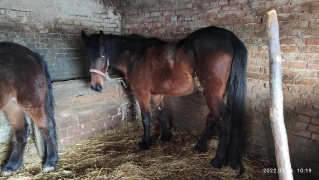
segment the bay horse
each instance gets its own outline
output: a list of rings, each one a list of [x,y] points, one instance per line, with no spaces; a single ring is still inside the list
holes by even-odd
[[[52,171],[55,167],[58,160],[57,145],[57,137],[54,118],[54,99],[52,91],[51,79],[47,69],[47,65],[40,55],[23,46],[22,45],[10,42],[0,42],[0,110],[4,110],[6,116],[12,128],[13,134],[15,140],[13,150],[9,159],[5,166],[0,171],[5,175],[9,175],[20,168],[23,162],[23,155],[29,134],[30,134],[29,126],[25,118],[25,113],[30,116],[41,132],[45,140],[44,144],[46,145],[45,159],[42,168],[44,172]]]
[[[164,95],[177,96],[186,95],[196,91],[197,87],[202,90],[204,96],[209,110],[206,120],[206,129],[194,149],[200,152],[205,152],[207,139],[215,125],[219,128],[220,133],[218,146],[215,157],[210,162],[213,167],[220,168],[224,165],[229,165],[233,168],[240,167],[239,175],[245,172],[240,160],[240,154],[243,146],[244,136],[243,126],[245,113],[247,50],[242,41],[232,32],[222,28],[211,26],[195,31],[183,39],[175,42],[167,42],[157,38],[144,38],[132,36],[125,36],[100,33],[87,36],[82,29],[81,35],[85,45],[87,58],[92,62],[90,66],[91,78],[91,89],[98,92],[102,90],[104,83],[104,78],[107,74],[108,68],[115,68],[122,72],[129,83],[141,108],[142,123],[144,130],[144,135],[142,140],[138,145],[141,150],[148,150],[151,144],[150,129],[150,101],[152,97],[156,110],[157,116],[162,127],[161,141],[169,141],[170,135],[166,125],[166,118],[161,101]]]

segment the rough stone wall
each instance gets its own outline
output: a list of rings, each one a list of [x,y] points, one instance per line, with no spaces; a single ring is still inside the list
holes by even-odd
[[[246,126],[247,134],[246,149],[250,152],[271,160],[275,160],[272,134],[269,119],[269,65],[266,26],[266,12],[271,9],[276,9],[280,28],[280,37],[283,60],[283,80],[284,102],[285,122],[288,134],[291,155],[294,167],[304,168],[313,167],[318,173],[319,159],[318,147],[319,137],[319,121],[318,117],[319,109],[319,91],[318,82],[319,56],[318,52],[319,46],[319,2],[311,0],[282,0],[278,1],[270,0],[261,1],[255,0],[204,0],[200,1],[190,0],[168,0],[150,1],[136,0],[123,10],[122,23],[122,32],[126,34],[137,33],[148,37],[153,36],[172,41],[183,37],[195,30],[203,27],[213,25],[225,28],[234,32],[246,45],[249,51],[247,85],[247,98],[246,109],[247,119]],[[166,98],[166,105],[173,122],[176,126],[182,126],[191,129],[198,127],[203,131],[207,111],[203,107],[203,96],[194,94],[188,97],[172,98]]]
[[[72,145],[96,133],[112,128],[126,120],[126,118],[131,112],[128,108],[134,108],[134,102],[129,92],[125,96],[123,89],[116,83],[106,83],[109,87],[101,93],[93,93],[86,82],[88,80],[73,80],[82,78],[89,77],[89,61],[85,59],[84,46],[80,35],[82,28],[90,34],[102,30],[108,33],[119,33],[121,30],[121,16],[118,14],[114,14],[112,9],[104,6],[103,2],[98,0],[83,1],[79,0],[71,0],[39,1],[27,0],[23,1],[13,0],[0,0],[0,41],[9,41],[21,44],[42,55],[47,63],[50,74],[53,81],[53,91],[56,101],[56,118],[60,143],[63,146]],[[12,140],[11,127],[3,113],[0,111],[0,142],[6,142]]]

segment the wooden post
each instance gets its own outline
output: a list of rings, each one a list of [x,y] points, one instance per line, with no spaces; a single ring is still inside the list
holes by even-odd
[[[270,121],[274,139],[276,160],[277,163],[279,179],[282,180],[291,180],[293,179],[289,153],[289,151],[286,130],[284,122],[283,111],[283,104],[282,81],[282,60],[280,48],[279,37],[279,27],[276,13],[275,9],[267,12],[267,30],[268,40],[269,54],[270,80],[269,78],[270,83],[271,105],[269,113],[270,113]]]

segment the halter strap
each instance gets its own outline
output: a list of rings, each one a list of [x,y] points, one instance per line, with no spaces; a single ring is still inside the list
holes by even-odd
[[[108,57],[106,55],[107,59],[107,62],[106,60],[107,64],[107,68],[105,73],[101,71],[94,69],[90,69],[90,72],[96,73],[101,75],[105,78],[108,71],[109,61]]]
[[[94,69],[90,69],[90,72],[96,73],[102,75],[104,78],[106,75],[106,73],[104,73],[98,70]]]

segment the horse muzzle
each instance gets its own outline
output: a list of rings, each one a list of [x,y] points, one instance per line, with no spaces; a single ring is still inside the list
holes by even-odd
[[[102,90],[102,86],[99,84],[94,85],[96,86],[92,85],[91,84],[91,89],[97,92],[101,92]]]

